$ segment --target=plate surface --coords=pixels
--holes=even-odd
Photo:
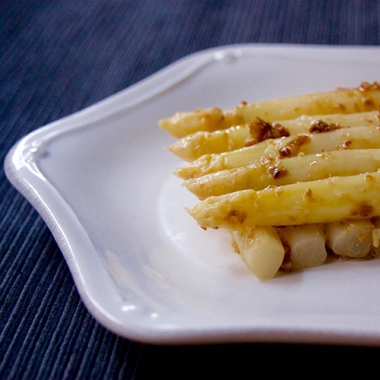
[[[344,47],[273,45],[233,45],[208,50],[188,56],[141,82],[80,112],[43,127],[21,139],[9,152],[5,161],[5,170],[10,181],[29,201],[47,223],[63,253],[85,305],[97,320],[107,328],[124,337],[142,342],[170,344],[233,342],[299,342],[380,345],[380,260],[357,262],[336,262],[262,282],[258,280],[232,250],[229,237],[221,231],[202,231],[183,209],[196,203],[196,199],[181,186],[181,182],[172,175],[174,168],[184,164],[165,149],[173,140],[157,126],[157,121],[176,112],[216,106],[223,108],[237,105],[243,100],[251,102],[310,92],[326,91],[340,87],[356,87],[363,81],[380,80],[380,49],[376,47]]]

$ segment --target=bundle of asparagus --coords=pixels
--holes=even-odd
[[[295,96],[251,104],[244,102],[235,107],[224,110],[217,108],[197,110],[193,112],[181,112],[159,122],[160,127],[178,140],[168,148],[171,152],[187,162],[184,166],[177,168],[174,174],[184,180],[185,187],[201,201],[188,211],[202,228],[223,228],[231,232],[233,245],[255,275],[262,280],[274,277],[278,272],[321,265],[329,254],[345,258],[359,259],[376,257],[380,252],[380,137],[379,120],[380,86],[377,82],[371,83],[364,82],[357,88],[339,88],[333,91]]]

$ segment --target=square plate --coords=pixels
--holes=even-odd
[[[193,54],[178,61],[139,83],[82,111],[43,127],[21,139],[9,152],[4,163],[8,179],[32,204],[50,228],[68,264],[79,292],[87,308],[100,323],[117,334],[136,341],[165,344],[240,342],[300,342],[375,345],[380,344],[380,260],[364,261],[334,262],[315,268],[279,276],[269,281],[259,281],[232,250],[230,239],[223,231],[202,231],[184,210],[197,201],[172,174],[173,169],[184,164],[164,148],[174,141],[158,127],[157,121],[178,112],[216,106],[223,108],[237,105],[243,100],[252,102],[311,92],[326,91],[341,87],[356,87],[363,81],[372,82],[379,79],[380,51],[379,47],[349,47],[286,45],[247,45],[220,47]]]

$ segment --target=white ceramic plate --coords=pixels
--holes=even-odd
[[[133,340],[154,343],[273,342],[299,342],[380,345],[380,260],[357,262],[336,262],[263,282],[258,281],[231,248],[229,238],[221,231],[202,231],[183,209],[197,202],[171,173],[182,163],[165,149],[173,140],[157,126],[157,121],[178,111],[214,106],[225,107],[233,106],[244,100],[251,102],[297,94],[359,85],[363,81],[380,80],[380,49],[376,47],[346,47],[263,45],[240,45],[212,49],[186,57],[147,79],[91,107],[39,129],[19,141],[7,155],[5,167],[9,180],[30,202],[45,220],[62,250],[84,303],[97,320],[115,333]]]

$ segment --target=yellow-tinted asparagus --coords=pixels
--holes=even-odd
[[[168,148],[171,152],[189,163],[185,166],[176,170],[175,174],[185,180],[184,185],[202,201],[188,211],[202,228],[223,228],[229,230],[243,259],[258,278],[265,279],[274,277],[278,270],[304,268],[322,264],[327,256],[326,246],[338,255],[351,258],[380,256],[380,169],[380,134],[379,123],[380,85],[375,81],[373,84],[363,83],[357,88],[302,95],[250,104],[243,102],[239,105],[225,110],[218,108],[198,110],[194,112],[181,112],[159,122],[161,127],[179,140]]]
[[[311,154],[331,151],[339,149],[371,149],[380,147],[380,129],[373,127],[354,127],[350,128],[343,128],[329,132],[313,134],[312,133],[267,140],[252,146],[218,154],[205,155],[194,161],[184,166],[177,168],[174,173],[179,177],[183,179],[187,179],[200,177],[206,174],[256,163],[264,158],[272,159],[280,157],[284,158],[294,156],[298,154]]]
[[[302,95],[293,96],[256,103],[249,103],[243,102],[239,105],[225,110],[216,107],[209,109],[199,109],[193,112],[179,112],[169,118],[160,120],[159,123],[160,127],[176,138],[181,138],[197,131],[215,131],[221,129],[225,129],[231,126],[249,123],[256,117],[269,121],[294,119],[302,115],[309,115],[332,114],[336,113],[343,114],[362,112],[377,110],[380,99],[380,86],[376,83],[372,84],[364,83],[357,88],[349,89],[339,89],[331,91]]]
[[[269,187],[260,191],[250,190],[244,190],[219,196],[212,196],[199,203],[188,211],[193,218],[204,228],[225,228],[230,230],[239,229],[245,226],[277,226],[337,222],[349,219],[362,219],[380,216],[380,172],[373,172],[351,176],[342,176],[307,182],[301,182],[279,187]]]
[[[330,176],[346,176],[369,172],[377,171],[380,167],[380,149],[357,149],[353,150],[340,150],[322,153],[305,155],[300,155],[295,157],[282,159],[265,159],[254,164],[207,174],[198,178],[189,179],[184,182],[184,186],[201,200],[205,199],[210,196],[221,195],[247,189],[261,190],[268,186],[280,186],[298,182],[302,182],[316,180],[326,178]]]
[[[171,152],[183,160],[190,162],[206,154],[219,153],[239,149],[261,141],[255,135],[256,129],[256,123],[254,123],[233,126],[226,129],[209,132],[201,131],[191,134],[180,139],[168,147]],[[362,113],[346,114],[318,115],[314,116],[303,115],[295,119],[278,121],[267,123],[275,127],[281,126],[291,135],[310,132],[310,128],[321,120],[326,123],[336,125],[342,127],[369,126],[379,126],[378,111],[371,111]]]

